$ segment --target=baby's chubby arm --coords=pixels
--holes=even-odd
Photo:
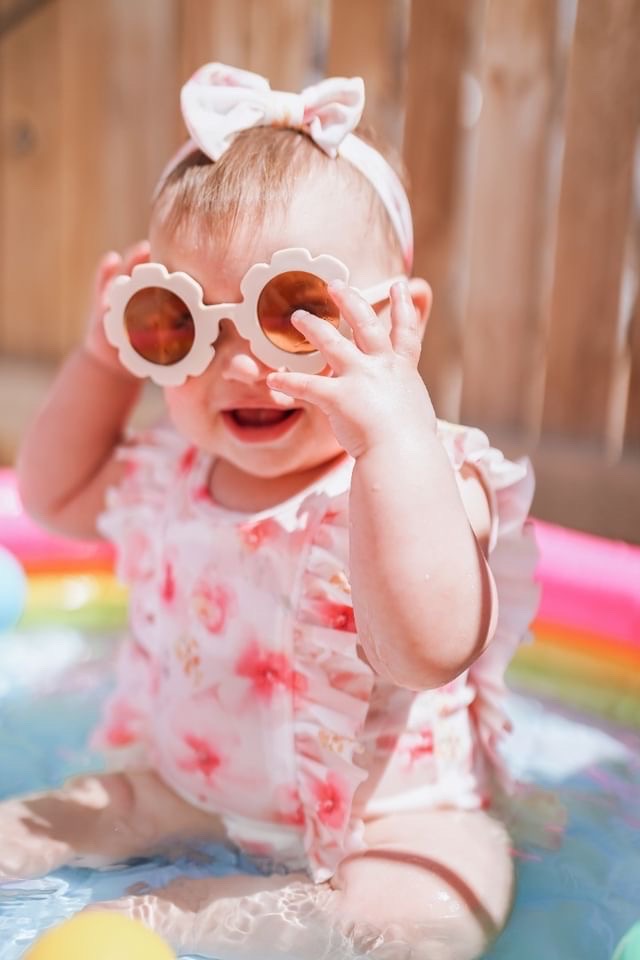
[[[268,385],[293,397],[315,403],[328,415],[338,441],[355,459],[350,501],[351,582],[358,634],[367,658],[376,671],[400,685],[415,689],[437,687],[454,678],[477,657],[491,637],[496,610],[495,587],[478,539],[486,536],[491,516],[481,484],[471,474],[460,486],[436,430],[436,420],[430,398],[417,369],[420,347],[420,323],[406,283],[397,283],[391,291],[391,330],[354,289],[331,284],[331,293],[354,334],[351,342],[327,323],[303,312],[293,315],[296,326],[322,352],[333,371],[333,377],[278,372],[269,376]]]
[[[122,439],[123,429],[140,390],[141,381],[130,374],[119,363],[116,350],[107,343],[103,327],[107,288],[113,277],[120,273],[130,273],[136,264],[148,260],[148,245],[142,241],[121,256],[112,252],[105,255],[98,265],[93,303],[84,340],[64,363],[44,403],[24,437],[17,464],[20,493],[27,510],[42,524],[71,536],[91,537],[96,535],[96,519],[103,508],[106,489],[118,480],[124,466],[115,460],[114,451]]]

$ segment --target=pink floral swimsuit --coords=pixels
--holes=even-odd
[[[188,446],[169,428],[156,428],[121,451],[129,466],[124,482],[110,493],[100,529],[118,546],[118,574],[130,587],[130,632],[121,650],[117,683],[93,742],[121,756],[121,765],[151,766],[187,801],[221,816],[231,839],[247,852],[270,856],[289,867],[306,869],[317,882],[330,877],[347,853],[361,848],[364,818],[443,805],[471,809],[487,804],[487,766],[499,764],[496,746],[505,729],[503,673],[536,607],[535,547],[525,522],[534,486],[527,462],[509,463],[479,431],[440,423],[438,430],[456,471],[466,461],[477,468],[492,502],[494,522],[490,560],[498,588],[501,613],[493,643],[472,668],[441,689],[416,693],[382,681],[360,657],[348,579],[348,496],[352,462],[346,458],[312,488],[270,510],[253,515],[233,513],[213,503],[207,490],[212,458]]]

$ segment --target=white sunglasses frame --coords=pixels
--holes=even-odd
[[[234,303],[205,304],[202,286],[189,275],[181,271],[169,273],[163,265],[153,262],[140,264],[134,267],[130,275],[117,276],[111,283],[107,294],[108,308],[104,318],[104,326],[107,339],[118,351],[120,361],[127,370],[140,378],[149,378],[161,387],[181,386],[188,376],[199,376],[213,360],[221,319],[231,319],[241,337],[247,340],[255,357],[271,368],[316,374],[326,367],[326,362],[318,351],[303,354],[284,351],[273,344],[260,328],[257,312],[258,297],[269,281],[279,274],[294,271],[309,272],[327,283],[336,280],[348,283],[349,269],[337,258],[324,254],[314,258],[305,248],[288,248],[275,252],[269,263],[258,263],[249,268],[241,283],[242,301]],[[168,290],[183,300],[193,316],[195,331],[193,345],[185,357],[172,365],[160,365],[147,360],[134,350],[127,334],[125,319],[126,305],[136,293],[148,287],[160,287]],[[387,299],[394,283],[407,278],[403,275],[399,275],[359,292],[372,305]],[[352,332],[341,315],[337,329],[349,338]]]

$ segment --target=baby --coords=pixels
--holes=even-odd
[[[199,71],[182,90],[182,111],[191,139],[165,171],[154,197],[148,240],[123,255],[108,254],[99,265],[94,313],[84,342],[68,360],[24,443],[18,468],[24,501],[35,517],[66,534],[108,536],[117,546],[119,575],[130,587],[130,630],[120,654],[117,681],[94,741],[108,752],[113,770],[0,806],[0,876],[33,876],[69,863],[98,865],[155,851],[177,840],[224,840],[272,865],[271,873],[193,879],[103,905],[144,920],[178,949],[226,957],[472,958],[478,955],[506,922],[513,879],[507,831],[487,811],[493,786],[504,780],[496,746],[509,725],[503,710],[503,673],[535,610],[534,548],[525,523],[534,487],[527,462],[510,463],[478,431],[438,421],[417,367],[431,296],[426,281],[411,276],[412,221],[405,192],[386,159],[354,132],[365,102],[362,80],[329,79],[296,95],[274,91],[257,75],[211,63]],[[162,385],[170,423],[123,439],[144,376]]]

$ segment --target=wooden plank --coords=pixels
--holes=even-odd
[[[15,29],[24,21],[30,17],[46,3],[51,2],[51,0],[1,0],[0,5],[0,37]]]
[[[267,76],[273,88],[297,92],[312,79],[308,74],[308,65],[311,59],[312,41],[310,26],[313,21],[314,0],[270,0],[269,4],[261,0],[253,0],[250,15],[250,69]]]
[[[316,4],[311,0],[270,0],[269,4],[260,0],[182,0],[180,7],[181,80],[185,79],[204,63],[218,61],[266,75],[274,89],[298,90],[307,79],[312,40],[310,27],[314,17]]]
[[[543,437],[535,449],[528,448],[525,439],[507,431],[495,430],[491,437],[492,444],[504,451],[506,456],[513,458],[528,454],[532,462],[536,479],[536,490],[531,514],[540,519],[603,536],[640,543],[640,454],[634,451],[624,454],[615,462],[605,459],[597,445],[589,441],[576,441],[563,438]]]
[[[1,38],[0,117],[2,125],[3,160],[0,175],[1,240],[0,285],[0,350],[6,354],[48,356],[55,354],[60,317],[59,287],[61,272],[61,258],[57,242],[57,227],[61,214],[61,198],[58,190],[61,158],[59,64],[56,43],[59,10],[57,3],[43,6]]]
[[[569,80],[567,130],[558,226],[555,280],[552,295],[543,426],[546,432],[592,439],[605,447],[612,368],[615,355],[621,275],[630,204],[633,150],[640,110],[640,58],[637,51],[640,32],[640,4],[635,0],[619,0],[615,3],[579,3]]]
[[[546,520],[607,537],[640,543],[640,456],[624,456],[616,462],[606,462],[598,450],[588,447],[576,450],[564,441],[559,444],[543,444],[531,455],[536,473],[536,493],[533,506],[534,515]]]
[[[253,0],[181,0],[179,7],[180,17],[180,82],[184,82],[197,68],[208,62],[222,62],[249,69],[250,31],[250,14]]]
[[[0,187],[0,210],[4,210],[5,199],[4,195],[5,183],[4,174],[7,154],[6,137],[7,123],[5,117],[5,104],[2,94],[6,77],[5,45],[0,41]],[[4,295],[4,273],[2,266],[7,256],[8,237],[3,230],[0,223],[0,358],[5,350],[3,320],[7,316]],[[12,7],[10,7],[10,0],[0,0],[0,19],[12,17]]]
[[[434,289],[434,304],[422,354],[421,369],[439,416],[454,420],[459,418],[462,360],[464,274],[467,261],[467,229],[469,205],[468,168],[473,146],[473,126],[462,124],[463,77],[474,70],[478,55],[478,40],[484,12],[484,0],[416,0],[412,3],[408,50],[407,100],[404,143],[404,156],[410,182],[415,234],[415,273],[426,277]]]
[[[636,290],[636,297],[629,330],[628,342],[630,369],[625,436],[625,449],[628,454],[635,453],[640,456],[640,264],[639,262],[637,278],[639,286]]]
[[[629,290],[629,303],[627,316],[622,318],[622,341],[628,368],[627,392],[624,429],[622,444],[626,453],[640,455],[640,131],[639,129],[636,144],[634,165],[635,171],[635,187],[630,218],[625,277]],[[628,324],[624,330],[624,321]]]
[[[405,82],[405,52],[409,24],[410,6],[408,0],[333,0],[330,7],[330,30],[326,72],[328,76],[362,76],[365,82],[366,94],[365,123],[373,128],[382,141],[399,149],[401,144],[404,115],[403,95]]]
[[[63,129],[61,187],[64,216],[59,228],[63,262],[63,285],[61,293],[65,326],[60,332],[60,350],[67,349],[81,333],[97,257],[108,248],[122,249],[146,234],[150,198],[157,176],[176,145],[174,116],[177,85],[177,67],[174,44],[171,39],[174,34],[173,5],[167,0],[106,0],[98,4],[88,4],[83,0],[59,0],[62,60],[62,119]]]
[[[474,175],[467,308],[464,331],[464,365],[462,420],[489,428],[500,427],[532,431],[533,391],[544,369],[544,279],[554,223],[554,141],[562,73],[558,39],[559,26],[556,0],[491,0],[485,24],[481,81],[483,100],[478,132],[477,161]]]

